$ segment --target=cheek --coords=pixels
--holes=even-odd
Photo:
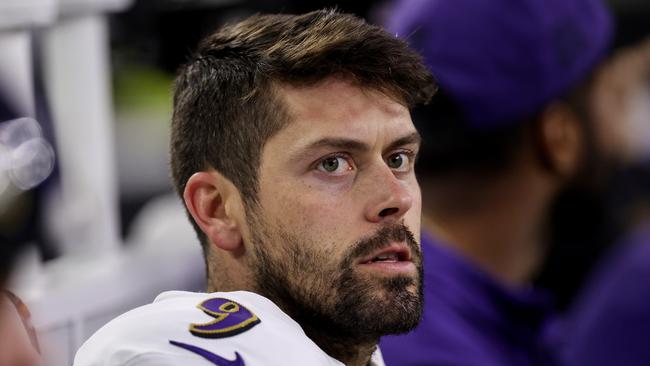
[[[412,187],[411,191],[412,199],[413,197],[412,205],[408,212],[406,213],[404,218],[406,226],[413,232],[413,234],[419,237],[421,222],[422,201],[421,192],[419,186],[417,182],[413,182],[411,186]]]
[[[274,206],[272,213],[267,209],[269,214],[282,230],[290,233],[304,244],[314,246],[307,250],[336,258],[337,253],[341,252],[355,239],[351,233],[354,223],[351,217],[353,211],[349,199],[342,199],[327,192],[312,190],[301,192],[294,188],[278,191],[273,201],[264,207]]]
[[[348,206],[350,200],[346,196],[344,192],[335,187],[330,186],[325,189],[321,186],[308,180],[304,180],[295,185],[289,184],[279,186],[264,204],[265,207],[273,207],[272,215],[280,220],[286,227],[295,228],[311,231],[321,229],[334,230],[340,226],[339,221],[344,222],[352,212]]]

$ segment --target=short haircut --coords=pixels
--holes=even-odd
[[[258,173],[261,152],[265,142],[289,122],[289,116],[277,93],[276,85],[283,84],[298,86],[314,85],[328,77],[341,76],[362,87],[380,91],[408,107],[427,103],[436,89],[433,77],[424,65],[420,55],[409,48],[405,42],[376,26],[368,24],[357,17],[332,10],[322,10],[300,15],[255,15],[235,24],[227,26],[206,38],[188,63],[181,67],[175,82],[174,105],[171,136],[171,170],[176,191],[182,196],[187,180],[196,172],[214,168],[231,181],[239,190],[248,208],[257,203]],[[206,237],[190,216],[191,221],[206,253]]]

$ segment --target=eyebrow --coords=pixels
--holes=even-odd
[[[388,150],[394,149],[394,148],[405,145],[414,144],[420,145],[422,140],[421,135],[416,131],[413,132],[407,135],[401,137],[395,140],[389,145]]]
[[[308,151],[326,147],[352,151],[357,151],[361,152],[370,150],[370,146],[362,141],[343,137],[326,137],[315,141],[300,149],[300,153],[297,155],[301,155],[306,151]],[[420,144],[422,140],[420,134],[416,131],[413,132],[398,138],[390,143],[386,150],[390,150],[402,145],[413,144]]]

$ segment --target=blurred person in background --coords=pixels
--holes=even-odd
[[[127,313],[104,326],[83,345],[75,357],[75,366],[104,365],[384,365],[377,347],[379,336],[412,330],[421,316],[420,193],[413,169],[420,139],[410,119],[409,108],[428,102],[436,87],[420,56],[399,39],[355,17],[331,11],[319,11],[297,16],[258,14],[208,36],[176,79],[171,144],[172,175],[204,250],[210,293],[171,292],[160,295],[153,303]]]
[[[388,27],[421,52],[440,85],[440,91],[429,106],[414,112],[414,120],[424,139],[418,174],[423,194],[423,252],[425,272],[425,310],[422,324],[409,335],[383,338],[381,346],[388,364],[405,365],[552,365],[559,362],[549,333],[553,312],[552,300],[546,293],[530,285],[544,260],[559,210],[569,209],[576,215],[567,219],[577,220],[591,208],[583,200],[601,191],[612,163],[601,141],[602,132],[594,116],[596,105],[593,99],[599,67],[606,56],[612,35],[611,17],[599,0],[506,1],[464,0],[454,2],[406,0],[398,2]]]
[[[621,242],[614,246],[567,315],[563,325],[564,341],[563,356],[566,366],[588,365],[592,366],[617,365],[638,366],[650,364],[650,349],[647,344],[650,337],[650,263],[650,197],[647,185],[643,191],[629,193],[636,201],[622,206],[624,219],[629,232]],[[608,135],[609,148],[621,154],[629,164],[645,165],[648,172],[648,142],[640,137],[648,134],[650,119],[650,38],[621,51],[614,56],[601,75],[600,99],[607,97],[619,101],[619,108],[602,109],[600,115],[604,120],[617,121],[621,124],[617,132]],[[636,184],[648,184],[647,178]]]
[[[647,37],[650,33],[650,3],[642,1],[621,1],[612,0],[609,4],[615,19],[615,33],[609,58],[600,68],[591,92],[592,119],[597,126],[600,156],[607,156],[610,161],[608,173],[604,180],[603,189],[593,190],[573,190],[571,199],[565,199],[555,209],[548,241],[549,248],[547,257],[534,281],[535,285],[550,290],[553,294],[560,310],[564,311],[572,304],[587,279],[600,260],[621,240],[636,228],[648,211],[650,196],[650,132],[649,124],[650,94],[648,83]]]

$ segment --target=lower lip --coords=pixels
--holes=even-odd
[[[413,262],[409,261],[398,261],[394,262],[382,261],[372,262],[359,264],[360,268],[392,274],[413,274],[416,272],[416,268]]]

